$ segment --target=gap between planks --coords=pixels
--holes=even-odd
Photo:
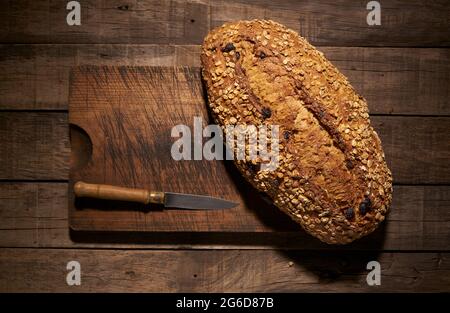
[[[417,292],[432,291],[449,291],[450,266],[448,253],[396,253],[376,252],[366,253],[289,251],[269,250],[149,251],[43,249],[0,249],[0,290],[4,292],[21,291],[95,291],[200,292],[276,292],[322,291],[347,292],[413,291]],[[68,261],[77,260],[81,266],[82,286],[69,287],[64,279],[68,272],[66,268]],[[366,267],[368,262],[375,260],[381,264],[382,285],[375,287],[369,287],[366,282],[368,271]]]
[[[26,180],[64,180],[68,178],[70,153],[68,118],[67,113],[28,113],[16,112],[4,113],[0,112],[0,132],[1,138],[8,138],[0,148],[0,155],[3,165],[0,169],[0,179],[7,180],[11,179]],[[434,184],[443,185],[450,184],[450,169],[448,165],[450,161],[450,146],[445,144],[450,141],[450,118],[442,117],[415,117],[373,116],[370,121],[381,138],[387,161],[394,175],[394,182],[402,184]]]
[[[432,2],[421,0],[399,1],[390,3],[388,7],[382,5],[381,26],[368,26],[366,20],[368,12],[365,2],[356,2],[351,0],[323,1],[314,5],[307,1],[283,1],[261,0],[246,3],[240,0],[212,1],[173,1],[143,0],[138,3],[128,2],[126,10],[116,4],[87,1],[81,2],[82,26],[68,26],[64,18],[67,14],[65,3],[46,6],[32,0],[26,0],[19,3],[5,5],[0,15],[5,31],[0,34],[0,41],[5,42],[65,43],[72,42],[84,43],[113,42],[125,43],[182,44],[201,44],[208,31],[227,22],[252,19],[272,19],[285,25],[296,31],[316,45],[353,46],[363,45],[378,46],[450,46],[449,36],[448,17],[450,13],[450,7],[444,3]],[[40,23],[43,19],[49,23]]]
[[[348,246],[337,247],[324,244],[300,230],[296,232],[234,233],[128,233],[124,232],[104,233],[69,233],[68,224],[68,212],[67,183],[44,184],[30,183],[1,183],[0,191],[0,246],[7,247],[103,248],[170,249],[276,249],[327,250],[339,249],[346,250],[375,250],[404,251],[422,250],[431,251],[450,251],[449,221],[450,187],[413,187],[395,186],[392,209],[387,219],[375,233]]]
[[[181,66],[200,67],[200,46],[154,45],[85,45],[0,45],[0,82],[2,86],[0,93],[0,109],[30,109],[34,110],[45,109],[65,110],[68,106],[69,73],[72,66],[87,64],[144,66]],[[447,100],[450,96],[450,49],[371,48],[321,47],[326,57],[344,73],[358,92],[368,100],[370,111],[375,114],[450,116],[450,104]]]

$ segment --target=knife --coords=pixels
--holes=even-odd
[[[85,197],[109,200],[116,200],[137,202],[145,204],[161,204],[168,208],[178,208],[194,210],[201,209],[227,209],[235,207],[237,203],[218,198],[208,196],[168,192],[155,191],[151,191],[143,189],[138,189],[121,187],[101,184],[91,184],[79,181],[74,186],[74,192],[77,197]]]

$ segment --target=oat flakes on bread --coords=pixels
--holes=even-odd
[[[279,145],[280,149],[279,165],[275,171],[262,170],[249,160],[234,162],[245,178],[255,187],[269,196],[276,206],[301,225],[307,232],[325,242],[332,244],[345,244],[371,233],[386,216],[392,197],[392,180],[391,173],[387,166],[379,137],[370,124],[367,104],[364,98],[357,94],[348,81],[321,53],[295,32],[276,22],[264,20],[251,20],[226,24],[211,31],[203,43],[201,56],[203,77],[206,83],[210,108],[214,119],[225,130],[227,124],[267,125],[280,125]]]

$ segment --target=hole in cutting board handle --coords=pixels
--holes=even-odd
[[[92,154],[92,142],[87,132],[83,129],[77,125],[73,124],[69,124],[70,134],[71,156],[70,165],[72,169],[80,169],[87,165],[91,158]]]

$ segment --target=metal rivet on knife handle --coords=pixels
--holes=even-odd
[[[165,193],[163,192],[149,192],[147,203],[153,203],[160,204],[164,204],[165,197]]]
[[[74,192],[77,197],[86,197],[110,200],[130,201],[137,202],[145,204],[151,203],[155,203],[164,204],[164,192],[150,192],[144,189],[137,189],[114,186],[99,184],[90,184],[82,182],[77,182],[74,186]]]

